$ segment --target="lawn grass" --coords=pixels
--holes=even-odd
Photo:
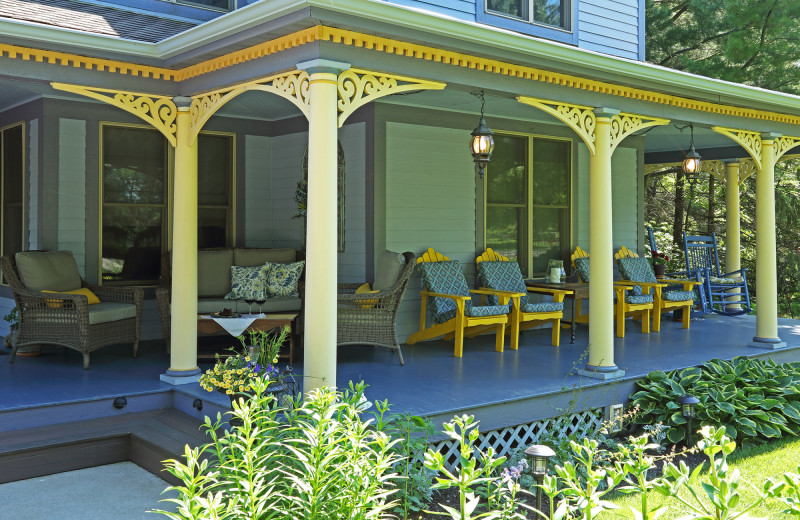
[[[740,504],[743,508],[750,504],[757,498],[758,494],[748,482],[761,488],[766,478],[778,478],[785,472],[797,472],[800,461],[800,438],[785,438],[775,442],[745,449],[738,448],[729,458],[729,465],[739,469],[741,475],[739,489],[741,496]],[[641,502],[640,495],[619,495],[612,496],[611,501],[621,507],[615,511],[605,512],[597,517],[600,520],[619,518],[633,518],[630,506],[638,507]],[[662,504],[668,504],[668,508],[658,520],[669,520],[681,517],[689,513],[679,501],[662,496],[654,491],[648,495],[648,507],[652,508]],[[786,508],[776,500],[771,498],[749,513],[752,517],[760,517],[777,520],[794,518],[781,512]],[[696,493],[703,498],[709,508],[710,502],[702,489],[698,486]],[[688,493],[684,491],[681,496],[688,497]]]

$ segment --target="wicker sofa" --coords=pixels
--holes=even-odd
[[[248,312],[249,306],[244,300],[227,300],[223,297],[231,291],[231,266],[257,266],[269,261],[275,263],[292,263],[301,259],[298,251],[294,249],[218,248],[212,249],[199,249],[198,254],[198,313],[213,313],[227,308],[240,313]],[[156,296],[164,339],[169,350],[171,331],[171,316],[170,312],[171,296],[171,258],[168,252],[162,256],[161,267],[161,277],[159,286],[156,290]],[[261,308],[265,313],[302,312],[302,281],[298,297],[279,297],[269,298]]]
[[[13,363],[19,346],[45,344],[54,344],[80,351],[83,356],[83,368],[88,370],[91,352],[105,346],[133,342],[133,357],[138,353],[143,296],[141,288],[96,286],[89,284],[81,279],[71,251],[28,251],[5,256],[0,259],[3,274],[12,290],[19,317],[19,325],[9,361]],[[88,297],[84,295],[64,293],[86,287],[99,298],[100,303],[90,305]],[[54,291],[58,293],[47,293],[43,290]]]

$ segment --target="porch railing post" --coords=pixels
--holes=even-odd
[[[620,377],[620,372],[614,361],[613,298],[612,183],[611,161],[612,153],[611,119],[620,112],[605,108],[598,108],[594,110],[596,116],[595,137],[595,151],[590,160],[590,193],[589,206],[591,267],[589,309],[590,320],[589,329],[589,358],[585,370],[579,372],[583,375],[602,378]]]
[[[739,177],[739,161],[731,161],[726,163],[726,272],[733,272],[741,269],[740,230],[740,200]],[[736,294],[741,293],[739,289],[729,291],[730,294]],[[730,300],[738,301],[740,296],[731,296]],[[740,309],[740,305],[731,305],[730,309]]]
[[[304,354],[303,392],[307,393],[313,389],[336,386],[337,284],[337,192],[338,74],[343,70],[349,69],[349,65],[325,60],[315,60],[298,64],[298,69],[309,72],[309,90],[308,94],[310,105],[309,122],[307,212],[306,248]]]
[[[776,160],[775,141],[782,135],[774,133],[763,133],[761,137],[761,168],[756,174],[756,279],[757,315],[756,334],[750,346],[773,348],[786,345],[778,336],[777,278],[774,169]]]
[[[176,125],[177,129],[174,162],[174,182],[172,262],[171,333],[171,354],[169,371],[161,376],[162,380],[175,384],[189,383],[197,380],[200,373],[197,363],[197,205],[198,198],[197,175],[198,156],[197,140],[190,137],[190,116],[189,109],[191,98],[177,97],[173,99],[177,107]]]

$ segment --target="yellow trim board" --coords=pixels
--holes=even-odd
[[[711,113],[798,125],[800,121],[800,116],[751,109],[701,101],[574,76],[435,48],[356,32],[319,25],[177,70],[148,66],[4,44],[0,45],[0,56],[5,58],[20,59],[122,74],[136,75],[174,81],[181,81],[316,41],[323,41],[455,66],[604,94]]]

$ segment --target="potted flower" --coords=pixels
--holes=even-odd
[[[666,266],[670,259],[665,253],[660,253],[656,251],[652,251],[652,262],[654,271],[656,278],[661,279],[665,278]]]
[[[258,379],[268,382],[266,392],[273,395],[278,399],[285,394],[288,386],[284,380],[284,376],[277,367],[279,349],[284,342],[290,332],[289,327],[284,327],[279,332],[255,331],[249,331],[247,340],[243,335],[238,337],[243,349],[239,352],[232,348],[232,355],[222,358],[217,353],[215,365],[201,376],[199,381],[202,388],[208,391],[216,391],[229,395],[231,402],[240,397],[249,398],[254,388],[254,382]]]

